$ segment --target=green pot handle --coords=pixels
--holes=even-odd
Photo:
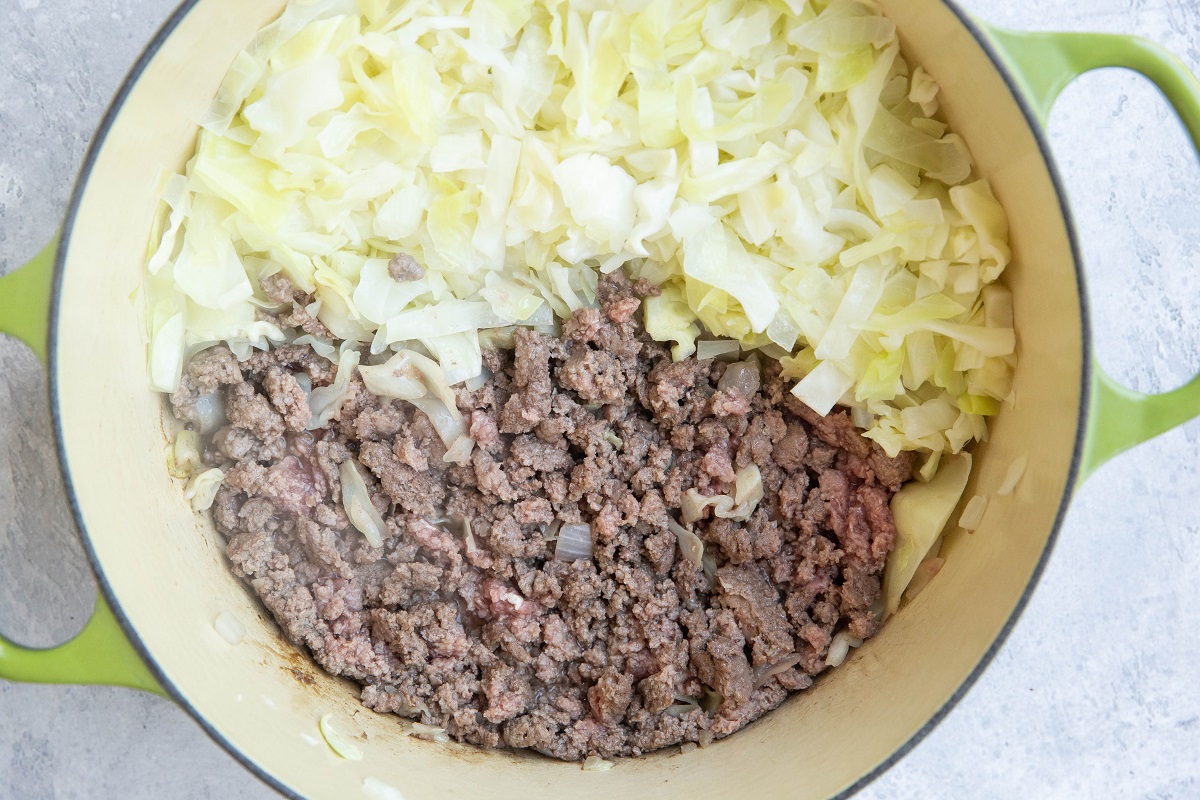
[[[0,678],[19,682],[97,684],[132,687],[166,696],[162,689],[125,635],[102,594],[98,593],[93,614],[82,630],[71,640],[54,648],[38,649],[21,647],[0,635]],[[0,333],[12,334],[29,346],[45,365],[47,356],[47,336],[53,273],[58,242],[56,237],[26,265],[0,277]]]
[[[1138,37],[1115,34],[1023,32],[981,25],[1018,83],[1043,126],[1057,97],[1072,80],[1091,70],[1108,67],[1122,67],[1136,71],[1154,83],[1172,105],[1200,154],[1200,82],[1178,58],[1157,44]],[[1081,482],[1108,459],[1200,415],[1200,375],[1180,388],[1161,394],[1144,394],[1127,389],[1107,374],[1092,356],[1092,395],[1080,473]]]

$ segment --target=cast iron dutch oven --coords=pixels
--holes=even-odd
[[[224,562],[221,541],[208,521],[193,514],[164,466],[163,400],[146,389],[144,337],[133,295],[141,277],[161,169],[180,170],[192,151],[198,124],[234,56],[281,10],[282,0],[191,0],[176,12],[138,62],[100,126],[75,188],[60,239],[22,269],[0,279],[0,329],[22,338],[46,360],[61,466],[79,529],[103,591],[94,617],[77,638],[58,648],[34,652],[0,639],[0,677],[23,681],[109,683],[162,693],[175,700],[240,761],[285,794],[315,798],[402,797],[408,800],[657,797],[663,798],[752,797],[824,798],[853,792],[893,763],[937,723],[979,676],[1014,623],[1045,563],[1074,487],[1100,462],[1200,413],[1200,378],[1165,396],[1135,395],[1100,372],[1090,354],[1083,276],[1069,214],[1041,128],[1060,89],[1083,72],[1108,65],[1132,68],[1154,81],[1175,106],[1195,141],[1200,135],[1200,85],[1175,58],[1149,42],[1118,35],[1015,33],[985,26],[944,0],[883,0],[884,11],[897,23],[906,56],[941,81],[944,114],[966,141],[1010,216],[1014,263],[1005,276],[1014,294],[1020,359],[1015,386],[1017,402],[996,417],[990,441],[978,448],[972,493],[995,491],[1014,459],[1030,454],[1028,471],[1014,495],[993,498],[977,534],[946,541],[946,566],[933,583],[836,671],[753,726],[700,752],[649,755],[600,774],[519,752],[487,752],[454,743],[438,745],[400,735],[396,719],[364,709],[352,684],[326,675],[288,643]],[[332,710],[366,754],[360,762],[337,759],[317,736],[317,719]],[[236,615],[248,632],[236,647],[219,637],[212,622],[223,611]]]

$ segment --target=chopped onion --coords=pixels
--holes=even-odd
[[[339,756],[348,760],[360,760],[364,757],[361,749],[351,741],[336,730],[332,724],[332,713],[326,713],[320,718],[319,725],[320,732],[331,749]]]
[[[584,559],[591,559],[593,554],[593,536],[591,526],[584,524],[572,524],[570,525],[562,525],[558,531],[555,549],[554,558],[561,561],[572,561]]]
[[[750,465],[736,472],[735,494],[740,493],[744,495],[744,502],[737,503],[734,498],[727,495],[704,496],[693,488],[684,493],[681,503],[681,518],[684,524],[691,524],[703,518],[707,508],[711,506],[715,517],[737,521],[745,521],[749,519],[763,495],[761,475],[756,465]]]
[[[675,533],[680,550],[685,559],[698,569],[703,569],[704,544],[696,534],[685,528],[669,516],[667,522],[670,530]]]
[[[448,463],[466,463],[469,459],[475,444],[474,440],[467,434],[463,434],[449,447],[443,457],[443,462]]]
[[[610,769],[614,766],[613,762],[604,759],[595,755],[586,757],[582,765],[582,771],[606,771]]]
[[[198,396],[195,402],[194,411],[200,434],[204,436],[210,435],[220,429],[226,421],[223,398],[219,390]]]
[[[860,430],[864,430],[868,429],[874,424],[875,418],[867,408],[863,407],[853,407],[851,410],[851,419],[853,426]]]
[[[857,648],[863,643],[862,639],[851,636],[847,631],[842,631],[834,635],[825,662],[828,667],[838,667],[843,663],[852,647]]]
[[[733,500],[740,507],[749,505],[746,510],[742,512],[748,518],[753,509],[763,497],[763,483],[760,469],[757,465],[752,463],[735,471],[735,487]]]
[[[1004,480],[995,494],[1002,496],[1006,496],[1011,495],[1022,478],[1028,466],[1029,458],[1029,454],[1025,453],[1013,461],[1009,467]]]
[[[721,693],[707,687],[705,687],[704,694],[700,701],[700,707],[708,716],[712,716],[719,710],[725,699]]]
[[[685,755],[689,753],[693,752],[698,749],[698,745],[693,742],[685,742],[680,745],[680,751],[681,755]]]
[[[792,668],[802,660],[802,657],[799,653],[795,653],[774,664],[762,665],[754,670],[753,677],[753,685],[756,689],[764,685],[773,677]]]
[[[212,468],[193,476],[185,490],[184,495],[185,499],[189,500],[194,511],[203,511],[210,508],[226,473],[218,468]]]
[[[711,745],[714,739],[713,731],[706,729],[700,731],[697,737],[697,743],[700,748],[706,748]]]
[[[170,471],[173,476],[179,478],[188,478],[202,466],[200,436],[196,431],[182,430],[177,433],[173,446],[168,448],[168,462]]]
[[[718,390],[727,391],[733,388],[738,389],[745,398],[752,399],[759,390],[761,381],[760,367],[756,359],[732,363],[726,370],[718,383]]]
[[[699,340],[696,344],[696,358],[700,360],[715,359],[725,356],[739,356],[741,348],[737,340],[723,339],[716,340]]]
[[[976,495],[969,500],[962,513],[959,519],[959,525],[966,530],[972,532],[976,530],[979,526],[985,513],[988,502],[988,497],[981,495]]]
[[[221,612],[215,619],[213,625],[215,630],[221,637],[231,645],[238,645],[242,640],[245,633],[245,629],[241,622],[230,612],[226,610]]]
[[[364,536],[372,547],[382,547],[386,528],[380,513],[371,502],[366,484],[350,458],[341,463],[339,472],[342,490],[342,502],[348,517],[352,523]]]
[[[939,557],[931,557],[922,561],[918,567],[904,593],[904,597],[911,602],[932,580],[938,573],[946,561]]]
[[[449,740],[449,736],[445,728],[437,726],[428,725],[415,721],[412,725],[412,735],[423,740],[439,743],[447,743]]]
[[[673,717],[679,717],[689,713],[700,708],[699,702],[696,698],[675,696],[676,702],[663,711],[664,713]]]
[[[543,528],[543,535],[546,541],[553,541],[558,537],[559,531],[563,523],[561,519],[555,519]]]
[[[606,429],[603,434],[603,438],[611,444],[615,449],[619,451],[623,450],[624,445],[624,441],[619,437],[610,429]]]
[[[466,552],[469,554],[475,552],[478,548],[473,533],[471,518],[462,518],[463,534]]]

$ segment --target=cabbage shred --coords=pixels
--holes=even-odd
[[[987,435],[985,421],[1011,393],[1014,347],[1011,296],[997,281],[1010,260],[1006,216],[985,180],[976,177],[966,145],[938,119],[938,84],[901,58],[894,26],[870,0],[620,0],[598,4],[577,0],[295,0],[234,62],[204,123],[186,174],[163,179],[164,212],[152,236],[145,286],[151,385],[174,391],[187,354],[223,341],[241,358],[296,335],[273,324],[259,279],[280,272],[316,299],[309,308],[339,339],[368,344],[373,354],[419,346],[440,362],[453,383],[480,375],[480,331],[520,325],[543,326],[595,301],[596,274],[621,268],[662,286],[663,294],[644,304],[646,329],[681,359],[693,353],[702,330],[780,355],[799,397],[822,414],[838,403],[853,407],[866,433],[892,455],[902,449],[952,453]],[[399,284],[388,275],[387,262],[396,253],[408,253],[425,267],[424,278]]]

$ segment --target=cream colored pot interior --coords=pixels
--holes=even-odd
[[[1076,276],[1065,223],[1040,150],[1006,85],[974,38],[939,0],[891,0],[883,3],[901,31],[907,55],[941,81],[946,115],[966,140],[1010,215],[1016,259],[1006,278],[1015,294],[1020,359],[1013,408],[1005,407],[977,461],[975,491],[994,492],[1014,458],[1030,453],[1029,471],[1013,496],[993,498],[978,532],[949,537],[946,566],[928,589],[842,666],[753,726],[710,748],[680,756],[678,748],[596,773],[524,753],[486,753],[467,746],[430,744],[400,735],[398,720],[360,707],[354,685],[325,675],[281,637],[254,598],[225,567],[222,542],[207,521],[192,514],[164,465],[163,401],[145,388],[143,339],[133,295],[139,284],[161,169],[180,170],[194,145],[196,126],[234,55],[280,10],[283,0],[201,0],[164,43],[126,99],[89,174],[70,238],[58,307],[56,379],[66,463],[87,534],[118,609],[165,680],[219,738],[285,788],[308,797],[478,798],[749,797],[824,798],[847,788],[884,762],[926,724],[971,675],[1017,606],[1046,546],[1062,501],[1075,442],[1081,387],[1081,324]],[[357,737],[365,756],[360,762],[338,759],[319,737],[317,719],[331,710],[341,730]],[[217,635],[212,622],[224,610],[233,613],[247,628],[246,640],[234,647]],[[370,778],[397,789],[397,795],[370,793]]]

